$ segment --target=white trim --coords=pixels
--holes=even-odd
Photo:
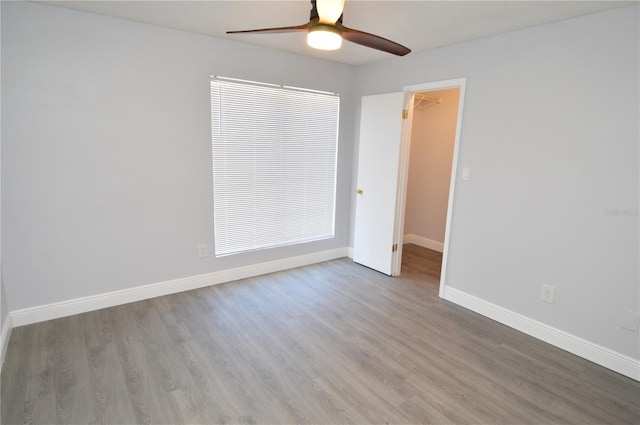
[[[122,290],[33,307],[13,311],[9,314],[13,326],[21,326],[72,315],[128,303],[223,283],[322,262],[344,257],[347,255],[348,249],[344,247],[305,255],[203,274],[140,286]]]
[[[451,287],[445,287],[443,298],[496,321],[562,349],[631,378],[640,381],[640,360],[635,359],[588,341],[566,332],[486,301]]]
[[[9,340],[13,329],[12,318],[9,313],[5,319],[2,326],[0,337],[0,370],[4,363],[5,355]]]
[[[446,276],[448,261],[449,246],[452,223],[452,219],[458,164],[462,123],[464,108],[464,103],[466,88],[466,78],[451,81],[456,81],[460,90],[459,95],[458,114],[455,139],[450,181],[450,185],[444,241],[443,254],[439,292],[439,296],[443,298],[446,285]]]
[[[347,257],[353,259],[354,253],[354,248],[352,247],[347,247]]]
[[[413,85],[403,86],[403,92],[417,93],[420,92],[442,90],[453,88],[457,88],[461,87],[466,84],[466,77],[462,77],[458,78],[425,83]]]
[[[407,234],[403,236],[403,243],[408,245],[408,243],[417,245],[426,248],[437,251],[442,253],[444,249],[444,243],[423,237],[413,234]]]

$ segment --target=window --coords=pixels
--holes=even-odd
[[[211,105],[215,255],[219,256],[334,237],[336,171],[339,107],[339,97],[335,94],[297,88],[216,77],[211,80]]]

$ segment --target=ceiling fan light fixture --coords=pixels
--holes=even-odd
[[[340,48],[342,44],[342,38],[350,42],[399,56],[403,56],[411,52],[409,48],[377,35],[343,26],[342,13],[345,0],[311,0],[312,7],[309,21],[301,25],[234,31],[227,31],[227,34],[254,33],[276,33],[307,32],[307,44],[312,48],[324,50],[335,50]]]
[[[331,25],[322,24],[318,24],[308,29],[309,31],[307,37],[307,44],[313,48],[323,50],[335,50],[340,48],[342,44],[342,37],[339,29]]]

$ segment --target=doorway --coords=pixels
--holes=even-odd
[[[409,169],[411,131],[414,112],[412,105],[417,94],[439,90],[456,89],[458,94],[458,103],[452,161],[450,165],[449,184],[440,279],[439,294],[443,295],[446,275],[448,246],[457,169],[457,162],[466,78],[449,80],[404,87],[402,92],[363,96],[361,110],[356,199],[353,259],[358,263],[391,276],[399,275],[401,270],[402,248],[404,232],[406,199]]]
[[[432,251],[412,249],[412,257],[424,256],[425,262],[433,262],[435,257],[441,256],[444,250],[444,245],[452,164],[455,141],[460,88],[455,88],[415,93],[411,105],[413,110],[411,125],[408,174],[407,180],[403,240],[403,245],[412,244]],[[441,273],[438,269],[438,280]],[[419,258],[414,258],[414,262]]]
[[[446,283],[446,274],[448,263],[449,242],[452,225],[452,215],[458,165],[458,158],[466,85],[466,78],[460,78],[403,87],[403,93],[412,95],[412,102],[408,115],[408,128],[401,141],[404,148],[400,159],[400,178],[398,184],[398,199],[396,213],[397,227],[402,232],[396,235],[398,241],[402,245],[406,231],[404,231],[410,168],[411,144],[414,122],[414,118],[418,115],[415,107],[417,99],[424,97],[428,106],[424,109],[430,109],[434,106],[443,105],[444,98],[438,95],[446,93],[449,104],[447,110],[438,111],[446,114],[450,122],[434,131],[437,133],[450,131],[455,118],[455,130],[453,136],[453,145],[449,154],[441,156],[438,167],[449,167],[448,179],[442,170],[437,174],[443,178],[448,185],[444,230],[441,246],[436,239],[425,238],[416,240],[434,248],[442,249],[442,258],[440,275],[439,296],[443,296]],[[437,228],[442,231],[442,205]],[[396,264],[401,265],[402,249],[399,249],[399,258]],[[457,102],[453,99],[457,94]],[[419,184],[413,186],[420,188]],[[420,130],[418,122],[416,124]]]

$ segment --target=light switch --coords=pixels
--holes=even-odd
[[[470,178],[470,167],[463,167],[462,172],[462,180],[469,180]]]

